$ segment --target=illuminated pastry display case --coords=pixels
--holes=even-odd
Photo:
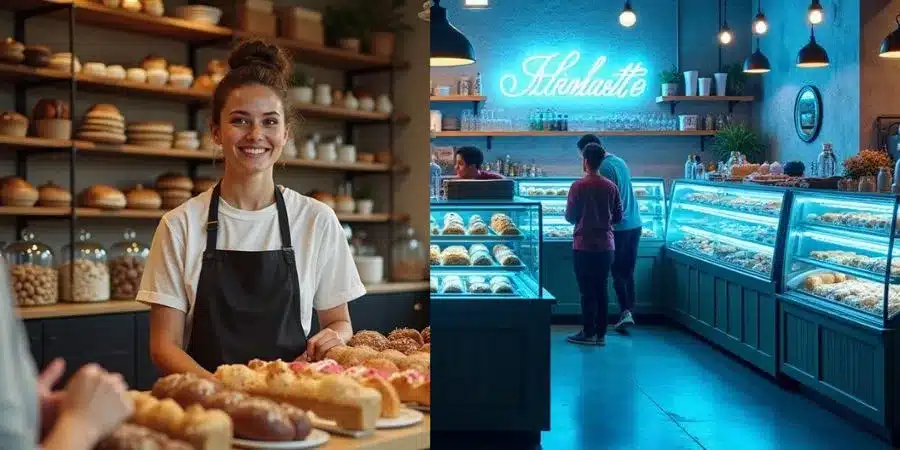
[[[518,178],[517,183],[517,193],[524,198],[540,202],[542,206],[543,242],[545,260],[555,262],[544,269],[545,286],[557,299],[553,315],[561,317],[578,315],[581,311],[580,296],[573,269],[572,254],[573,226],[564,219],[569,186],[579,178],[571,177],[543,177],[539,178]],[[663,309],[658,291],[660,276],[659,264],[664,243],[666,220],[665,184],[663,178],[650,178],[634,177],[632,181],[634,195],[639,207],[642,221],[642,233],[635,272],[635,313],[661,313]],[[608,286],[611,315],[619,315],[619,310],[611,279]]]
[[[898,224],[898,196],[884,194],[836,192],[794,189],[784,248],[784,264],[780,275],[782,291],[779,295],[780,350],[780,371],[874,422],[886,432],[900,428],[900,424],[891,423],[900,411],[900,398],[897,394],[896,373],[900,360],[900,341],[897,316],[900,309],[900,263],[897,246]]]
[[[553,297],[542,287],[541,220],[541,203],[517,198],[511,201],[479,200],[432,200],[430,234],[431,326],[440,339],[434,339],[433,371],[441,374],[432,393],[434,403],[442,406],[433,410],[433,433],[469,432],[491,423],[494,430],[536,436],[550,427],[550,322]],[[468,382],[448,382],[444,385],[440,380],[477,380],[477,390]]]
[[[776,350],[776,289],[779,276],[780,252],[783,239],[790,192],[783,188],[744,184],[728,184],[690,180],[676,180],[672,187],[666,238],[666,282],[670,314],[677,321],[748,362],[773,375],[777,369]]]

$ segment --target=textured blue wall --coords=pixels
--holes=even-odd
[[[778,6],[765,9],[770,22],[770,32],[762,41],[762,48],[772,64],[772,71],[763,77],[763,101],[759,110],[761,126],[769,141],[773,157],[783,161],[800,160],[808,164],[816,159],[823,143],[832,142],[839,161],[857,153],[860,148],[860,0],[834,0],[822,2],[826,10],[826,21],[816,28],[816,40],[828,51],[831,67],[815,69],[802,69],[795,66],[797,53],[810,39],[805,13],[809,0],[785,0]],[[824,112],[821,133],[814,142],[806,144],[797,137],[793,123],[793,108],[797,91],[806,84],[816,86],[821,92]]]
[[[618,25],[618,15],[624,3],[619,1],[573,0],[562,2],[549,2],[541,0],[503,1],[498,0],[487,10],[468,10],[461,7],[462,1],[445,1],[450,21],[472,41],[479,62],[475,65],[458,68],[435,68],[431,71],[433,85],[454,84],[460,74],[483,73],[485,95],[489,97],[483,107],[487,110],[503,111],[505,115],[526,114],[533,108],[552,106],[564,113],[590,112],[602,114],[610,112],[668,112],[668,106],[654,103],[659,91],[659,72],[675,64],[679,50],[676,46],[676,0],[634,1],[633,5],[638,16],[637,26],[627,29]],[[607,73],[631,61],[640,61],[648,69],[646,93],[637,101],[595,99],[591,102],[534,98],[530,100],[502,98],[499,91],[500,79],[505,72],[519,73],[520,60],[535,53],[559,52],[565,54],[572,50],[581,51],[581,71],[587,70],[594,58],[606,55],[609,59]],[[677,178],[682,174],[682,165],[688,154],[699,151],[699,138],[677,137],[619,137],[604,139],[608,149],[628,160],[635,175]],[[717,70],[718,54],[716,39],[718,11],[715,0],[682,0],[680,8],[681,70],[699,70],[701,75],[710,77]],[[493,150],[485,155],[489,161],[509,154],[513,159],[526,162],[536,161],[555,175],[580,175],[580,165],[574,145],[578,138],[501,138],[493,140]],[[722,63],[742,62],[750,50],[749,28],[753,13],[750,0],[733,0],[728,2],[728,23],[737,34],[734,44],[723,51]],[[725,105],[711,103],[704,105],[678,105],[677,113],[727,112]],[[433,141],[434,146],[487,145],[484,139],[440,139]],[[740,119],[751,120],[752,105],[737,105],[734,114]],[[458,115],[463,106],[434,103],[431,108]]]

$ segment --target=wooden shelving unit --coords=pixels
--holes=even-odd
[[[487,100],[487,96],[468,96],[453,95],[449,96],[431,96],[430,99],[431,102],[483,102]]]
[[[168,211],[164,210],[137,210],[133,209],[111,210],[106,210],[98,208],[76,207],[75,212],[78,217],[89,218],[149,219],[159,219]],[[45,217],[66,217],[72,213],[71,208],[67,207],[22,207],[0,206],[0,216]],[[396,216],[386,213],[375,213],[366,215],[337,213],[337,217],[343,222],[356,223],[384,223],[407,220],[405,216],[400,215]]]
[[[433,137],[538,137],[579,136],[590,133],[600,136],[711,136],[715,134],[715,131],[698,130],[696,131],[671,131],[641,130],[624,130],[622,131],[444,131],[432,134]]]

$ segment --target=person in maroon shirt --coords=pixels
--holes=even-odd
[[[456,175],[461,179],[486,180],[503,179],[503,175],[481,169],[484,159],[483,155],[480,149],[470,146],[465,146],[457,149],[455,158],[455,167]]]
[[[584,176],[573,183],[569,190],[565,217],[568,222],[574,225],[573,251],[574,255],[574,268],[581,298],[583,330],[567,338],[571,343],[593,345],[605,345],[608,309],[607,281],[615,249],[613,225],[621,221],[623,215],[621,202],[616,185],[608,179],[600,175],[599,171],[605,152],[600,145],[592,143],[586,146],[582,152]]]

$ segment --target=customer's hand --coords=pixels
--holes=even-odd
[[[67,385],[65,397],[62,402],[60,414],[60,421],[72,421],[84,431],[84,436],[93,444],[113,431],[133,413],[133,402],[127,393],[127,387],[121,375],[108,372],[96,364],[88,364],[83,367],[75,374]]]
[[[338,332],[330,328],[325,328],[310,338],[307,343],[307,349],[301,357],[301,360],[305,359],[309,361],[318,361],[324,358],[327,353],[331,348],[345,344],[343,340],[338,333]]]
[[[40,406],[40,421],[42,430],[41,436],[51,429],[58,417],[60,405],[65,397],[65,391],[54,391],[53,389],[63,374],[65,369],[65,361],[60,358],[56,358],[45,368],[39,376],[37,385],[37,389]]]

